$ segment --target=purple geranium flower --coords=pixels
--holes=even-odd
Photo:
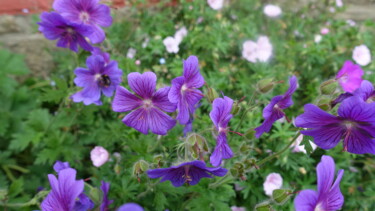
[[[135,203],[127,203],[125,204],[120,207],[119,208],[117,211],[143,211],[144,209],[139,205]]]
[[[368,80],[363,80],[360,87],[357,89],[352,93],[347,92],[340,95],[331,103],[332,107],[348,98],[353,96],[357,96],[365,102],[370,103],[374,102],[375,100],[375,92],[374,87],[371,82],[367,81]]]
[[[293,103],[292,96],[298,86],[298,84],[296,76],[293,76],[289,78],[289,84],[290,84],[289,88],[284,95],[279,95],[272,98],[270,103],[264,108],[263,113],[264,121],[261,126],[255,128],[256,133],[256,137],[259,138],[263,133],[268,132],[271,128],[274,122],[281,118],[285,116],[283,109],[285,109],[289,107],[294,104]]]
[[[338,109],[338,116],[337,117],[326,112],[314,105],[308,103],[304,108],[305,112],[296,118],[295,122],[295,126],[312,129],[300,132],[305,135],[312,136],[316,145],[324,149],[330,149],[336,146],[341,139],[343,139],[344,150],[352,153],[359,154],[370,153],[375,155],[375,107],[371,104],[364,103],[363,100],[356,96],[344,100]]]
[[[84,89],[72,95],[73,102],[82,102],[87,105],[94,103],[101,106],[100,96],[101,98],[101,91],[106,97],[111,97],[116,87],[121,82],[122,70],[118,68],[118,64],[116,61],[112,61],[108,64],[106,64],[104,58],[98,55],[93,55],[88,58],[86,62],[88,69],[83,68],[79,67],[75,70],[76,77],[74,81],[76,85]]]
[[[191,56],[183,62],[183,76],[178,77],[172,80],[172,85],[168,97],[171,102],[177,104],[178,115],[176,119],[179,120],[180,124],[184,125],[188,124],[192,117],[196,108],[196,105],[204,95],[202,93],[198,88],[202,87],[204,84],[204,77],[200,74],[198,58],[195,56]]]
[[[165,87],[160,89],[155,92],[157,77],[153,72],[146,72],[142,74],[136,72],[128,74],[128,81],[130,88],[137,94],[135,95],[122,86],[118,86],[116,92],[112,105],[113,111],[118,112],[124,112],[133,111],[124,117],[123,123],[130,127],[132,127],[142,133],[147,134],[150,129],[153,134],[164,135],[175,126],[176,121],[163,112],[174,112],[176,109],[176,105],[172,103],[168,100],[168,93],[171,87]]]
[[[294,203],[296,211],[331,211],[340,210],[344,202],[344,198],[340,190],[340,182],[344,172],[342,169],[338,171],[336,180],[334,182],[335,172],[335,165],[334,161],[332,157],[323,155],[320,162],[317,167],[317,191],[308,189],[300,192],[295,199]]]
[[[360,66],[352,63],[351,61],[346,61],[343,66],[341,70],[337,74],[336,78],[339,82],[345,92],[349,92],[351,93],[360,87],[362,81],[362,77],[364,73]]]
[[[203,161],[195,160],[197,161],[186,162],[181,164],[177,166],[173,166],[169,168],[162,168],[158,169],[148,170],[147,173],[150,178],[158,178],[162,177],[161,182],[168,180],[172,182],[173,186],[178,187],[185,183],[189,185],[194,185],[198,183],[200,179],[205,177],[212,178],[212,175],[223,177],[226,174],[228,170],[224,168],[218,167],[206,167],[206,165]]]
[[[113,203],[113,200],[109,200],[108,198],[108,194],[110,186],[110,183],[107,183],[103,181],[101,183],[101,189],[103,193],[103,197],[102,204],[100,206],[100,211],[109,211],[108,206]]]
[[[84,189],[84,184],[83,180],[76,180],[76,170],[71,168],[67,168],[60,171],[58,175],[58,180],[54,175],[50,174],[48,176],[50,184],[52,189],[48,195],[41,204],[42,211],[68,210],[74,210],[75,205],[77,201],[76,199],[80,196]]]
[[[93,47],[93,50],[91,51],[92,55],[98,55],[103,57],[106,64],[110,63],[110,54],[103,51],[98,47]]]
[[[56,173],[58,173],[62,170],[65,169],[70,168],[69,162],[56,161],[53,167],[53,169],[54,169]]]
[[[75,205],[73,209],[75,211],[85,211],[93,209],[95,206],[95,205],[91,199],[84,193],[82,193],[78,196],[79,200],[75,203]]]
[[[93,33],[88,36],[94,44],[102,42],[105,38],[105,32],[99,26],[108,27],[112,24],[112,18],[110,15],[110,8],[103,4],[99,4],[99,0],[84,0],[86,1],[78,0],[55,0],[53,4],[53,8],[57,11],[64,17],[70,21],[75,22],[73,23],[81,24],[89,26],[93,29]]]
[[[93,32],[92,28],[88,26],[72,23],[63,18],[61,15],[55,12],[43,12],[40,17],[41,17],[41,22],[39,22],[39,31],[41,31],[48,40],[54,40],[58,39],[57,46],[64,48],[69,48],[73,51],[78,52],[78,44],[82,48],[87,51],[92,51],[93,47],[86,41],[85,37],[89,35]]]
[[[227,142],[228,123],[233,116],[230,112],[231,112],[233,104],[233,100],[228,97],[224,96],[223,98],[216,98],[213,102],[213,107],[210,113],[210,117],[214,124],[218,132],[218,135],[216,139],[216,145],[215,149],[210,158],[210,163],[214,166],[219,166],[223,159],[228,159],[233,157],[233,153]]]

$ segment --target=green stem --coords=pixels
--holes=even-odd
[[[300,132],[299,130],[298,132],[288,144],[287,146],[286,146],[280,151],[261,160],[256,163],[257,166],[260,166],[267,162],[280,155],[284,152],[290,148],[290,147],[295,141],[301,133]]]
[[[6,165],[3,165],[2,167],[6,174],[9,179],[13,182],[16,180],[15,178],[9,169]]]
[[[220,186],[221,185],[226,183],[232,180],[233,178],[231,174],[227,173],[224,177],[222,177],[217,181],[216,182],[209,185],[209,188],[214,189]]]
[[[19,166],[15,165],[6,165],[10,168],[13,169],[25,174],[31,172],[29,170]]]
[[[253,110],[253,107],[249,107],[251,108],[248,108],[244,111],[242,115],[239,123],[235,129],[235,131],[238,131],[239,127],[241,126],[243,121],[247,114],[252,108]],[[251,98],[250,99],[247,104],[247,106],[250,106],[252,101],[253,101],[254,97],[255,97],[256,91],[254,91]]]

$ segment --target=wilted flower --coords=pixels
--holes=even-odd
[[[283,180],[280,174],[276,173],[270,173],[266,178],[265,182],[263,183],[263,187],[266,195],[271,196],[272,196],[273,191],[282,187]]]
[[[186,162],[181,164],[177,166],[173,166],[168,168],[164,168],[149,170],[147,172],[148,176],[153,179],[162,177],[161,182],[168,180],[172,182],[173,186],[177,187],[181,186],[185,183],[189,185],[194,185],[198,183],[200,179],[206,177],[211,179],[213,175],[221,177],[225,175],[228,170],[224,168],[218,167],[206,167],[206,164],[202,161],[195,160],[197,161]]]
[[[179,44],[178,40],[177,40],[173,37],[170,36],[168,37],[163,40],[163,44],[164,44],[168,53],[178,53],[179,49]]]
[[[338,80],[344,91],[352,93],[354,91],[358,88],[359,88],[362,82],[362,77],[364,73],[360,66],[354,64],[350,61],[346,61],[341,69],[338,73],[336,77],[337,81]]]
[[[357,46],[354,48],[352,57],[354,61],[358,64],[362,66],[364,66],[368,65],[371,61],[371,55],[370,51],[366,45],[359,45],[361,46]]]
[[[139,205],[135,203],[127,203],[125,204],[120,207],[119,208],[117,211],[144,211],[144,209]]]
[[[233,116],[231,112],[233,104],[233,100],[228,97],[224,96],[223,98],[216,98],[213,102],[212,106],[213,106],[212,110],[210,113],[210,117],[214,124],[217,131],[218,131],[218,135],[216,139],[216,146],[210,158],[210,163],[214,166],[219,166],[223,159],[228,159],[233,157],[233,153],[227,142],[228,123]]]
[[[342,169],[338,171],[336,180],[334,182],[335,172],[335,163],[331,156],[322,155],[321,162],[317,166],[316,170],[317,174],[317,191],[309,189],[301,191],[297,196],[294,201],[296,211],[318,211],[329,210],[331,211],[340,210],[344,202],[344,198],[341,192],[340,188],[340,184],[344,171]]]
[[[135,129],[142,133],[148,134],[149,129],[153,133],[160,135],[165,135],[167,131],[173,128],[176,122],[176,121],[163,112],[174,112],[176,109],[176,105],[172,103],[168,100],[168,93],[171,87],[165,87],[155,91],[157,78],[153,72],[146,72],[142,74],[136,72],[128,74],[128,83],[130,87],[136,94],[135,96],[125,88],[121,86],[118,86],[116,92],[112,105],[113,112],[125,112],[132,111],[126,115],[122,121],[126,125]]]
[[[137,50],[136,52],[136,49],[132,48],[129,48],[127,54],[127,58],[133,59],[136,54]]]
[[[111,97],[116,87],[121,82],[122,70],[118,68],[118,63],[115,61],[110,61],[107,65],[103,56],[97,55],[93,55],[88,58],[86,62],[88,69],[79,67],[73,72],[77,75],[74,81],[76,85],[83,88],[82,90],[76,93],[71,97],[74,102],[82,102],[86,105],[92,104],[101,105],[102,103],[100,99],[102,92],[106,97]]]
[[[280,7],[276,5],[272,5],[270,4],[265,6],[263,11],[264,13],[265,14],[270,17],[277,17],[281,15],[282,13],[282,11]]]
[[[59,14],[55,12],[43,12],[40,17],[41,17],[41,22],[38,22],[39,26],[39,31],[41,31],[47,39],[52,40],[57,40],[57,47],[68,48],[73,51],[78,52],[78,44],[82,48],[87,51],[92,51],[93,47],[86,41],[85,37],[86,37],[93,33],[93,28],[88,26],[72,23],[66,20]]]
[[[303,134],[300,134],[297,138],[295,142],[291,145],[292,151],[293,152],[301,152],[306,154],[307,153],[305,147],[306,146],[300,145],[303,140]],[[309,141],[311,146],[314,151],[317,147],[313,142]]]
[[[223,7],[224,3],[224,0],[207,0],[207,2],[211,8],[215,10],[219,10]]]
[[[65,18],[75,23],[80,24],[91,26],[94,32],[89,35],[88,36],[94,44],[102,42],[105,38],[105,32],[99,26],[108,27],[112,24],[112,18],[110,14],[110,9],[107,5],[101,4],[96,0],[83,1],[69,0],[55,0],[53,4],[53,8],[61,14]]]
[[[198,57],[194,56],[190,56],[187,60],[183,61],[183,75],[176,78],[172,80],[172,86],[169,92],[168,97],[169,101],[173,103],[177,104],[177,109],[178,113],[176,119],[179,120],[180,124],[186,125],[192,117],[199,101],[204,96],[198,88],[202,87],[204,84],[204,78],[200,73]]]
[[[264,36],[260,36],[257,41],[256,43],[253,41],[247,41],[243,43],[243,47],[242,56],[247,60],[254,63],[258,61],[263,62],[265,62],[269,60],[269,59],[272,55],[272,46],[270,42],[269,41],[268,37]]]
[[[83,180],[76,180],[76,170],[71,168],[67,168],[60,171],[58,175],[58,179],[52,174],[48,174],[49,181],[52,189],[48,195],[41,204],[42,211],[68,210],[74,210],[77,200],[76,200],[84,190],[84,184]]]
[[[297,127],[311,128],[309,130],[305,130],[300,133],[313,137],[316,144],[323,149],[330,149],[336,146],[341,139],[343,139],[344,150],[352,153],[359,154],[370,153],[375,155],[375,143],[374,139],[375,135],[375,109],[373,105],[365,103],[358,96],[354,96],[343,101],[338,109],[338,116],[331,115],[313,104],[308,104],[304,106],[305,112],[296,118],[295,123]]]
[[[270,103],[263,109],[263,118],[265,119],[261,126],[255,128],[256,133],[256,137],[259,138],[263,133],[268,132],[271,128],[274,122],[281,118],[285,116],[283,109],[285,109],[293,105],[292,94],[294,93],[298,86],[298,84],[296,76],[293,76],[289,78],[289,85],[290,85],[288,89],[284,94],[285,95],[279,95],[272,98]]]
[[[99,167],[106,163],[109,159],[109,155],[108,151],[104,148],[100,146],[96,146],[95,148],[91,150],[90,156],[94,166]]]
[[[100,211],[109,211],[108,206],[113,203],[113,200],[109,200],[108,198],[108,194],[110,186],[110,183],[107,183],[103,181],[101,181],[101,189],[103,193],[103,197],[102,202],[100,206]]]

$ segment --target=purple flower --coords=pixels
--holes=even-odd
[[[76,77],[74,81],[76,85],[83,88],[82,90],[72,95],[73,102],[82,102],[86,105],[93,104],[101,105],[102,102],[100,101],[101,93],[108,97],[111,97],[116,87],[121,82],[122,70],[118,68],[118,64],[116,61],[112,61],[108,64],[106,64],[104,58],[98,55],[93,55],[88,58],[86,62],[88,69],[83,68],[79,67],[75,70]]]
[[[110,15],[110,9],[107,5],[99,4],[99,0],[84,0],[86,1],[78,0],[55,0],[53,4],[53,8],[58,12],[65,18],[75,23],[89,26],[93,29],[93,33],[88,36],[94,44],[102,42],[105,38],[105,32],[99,26],[108,27],[112,24],[112,18]]]
[[[274,122],[281,118],[285,116],[283,109],[285,109],[289,107],[294,104],[293,103],[292,96],[298,86],[298,84],[296,76],[293,76],[289,78],[289,84],[290,84],[289,88],[284,95],[279,95],[272,98],[270,103],[264,108],[263,113],[264,121],[261,126],[255,128],[256,133],[256,137],[259,138],[263,133],[268,132],[269,132]]]
[[[75,205],[73,209],[75,211],[85,211],[93,209],[95,205],[91,199],[84,193],[81,193],[78,198],[80,199],[75,203]]]
[[[194,113],[197,104],[203,96],[202,92],[196,88],[204,86],[204,77],[200,74],[198,58],[195,56],[189,56],[189,58],[183,62],[183,76],[180,76],[172,80],[172,86],[169,92],[168,97],[170,102],[178,104],[177,105],[178,114],[176,119],[179,120],[180,124],[185,125],[188,123]]]
[[[341,69],[338,73],[336,77],[339,83],[342,87],[344,91],[352,93],[354,91],[358,88],[360,87],[362,81],[362,77],[364,73],[360,66],[352,63],[351,61],[346,61]]]
[[[59,14],[55,12],[43,12],[40,17],[41,17],[41,22],[39,22],[39,31],[41,31],[48,40],[54,40],[58,39],[57,46],[64,48],[69,48],[73,51],[78,52],[78,44],[82,48],[87,51],[91,51],[93,49],[91,45],[86,41],[85,37],[90,35],[93,31],[91,27],[70,22],[66,20]]]
[[[102,51],[99,47],[93,47],[93,50],[91,51],[92,55],[98,55],[103,57],[106,64],[108,64],[110,61],[110,54]]]
[[[125,88],[121,86],[118,86],[116,92],[112,105],[113,111],[118,112],[125,112],[132,111],[127,115],[126,115],[122,121],[126,125],[135,129],[142,133],[147,134],[150,129],[153,134],[164,135],[175,126],[176,121],[163,112],[174,112],[176,109],[176,105],[172,103],[168,100],[168,93],[171,87],[165,87],[160,89],[155,92],[157,77],[153,72],[146,72],[142,74],[135,72],[128,74],[128,81],[130,88],[135,92],[136,96],[130,92]]]
[[[230,112],[231,112],[233,104],[233,100],[228,97],[224,96],[223,98],[216,98],[213,102],[213,107],[210,113],[210,117],[214,124],[218,132],[218,135],[216,139],[216,145],[215,149],[210,158],[210,163],[214,166],[219,166],[223,159],[228,159],[233,157],[233,153],[227,142],[228,123],[233,116]]]
[[[203,161],[195,160],[197,161],[186,162],[181,164],[177,166],[173,166],[169,168],[162,168],[158,169],[148,170],[147,173],[150,178],[158,178],[162,177],[161,182],[168,180],[172,182],[173,186],[177,187],[181,186],[185,183],[189,185],[194,185],[198,183],[200,179],[205,177],[212,178],[212,175],[223,177],[226,174],[228,170],[224,168],[218,167],[206,167],[206,165]]]
[[[308,189],[300,192],[295,199],[294,203],[296,211],[331,211],[340,210],[344,202],[344,198],[340,190],[340,182],[342,178],[344,171],[342,169],[338,171],[336,180],[334,182],[335,172],[335,165],[334,161],[332,157],[323,155],[320,162],[317,167],[317,191]]]
[[[357,96],[365,102],[370,103],[374,102],[375,100],[375,92],[374,87],[371,82],[367,81],[368,80],[363,80],[360,87],[357,89],[352,93],[347,92],[340,95],[331,103],[332,107],[339,103],[340,103],[349,98],[353,96]]]
[[[103,197],[102,204],[100,206],[100,211],[109,211],[108,206],[113,203],[113,200],[109,200],[108,198],[108,194],[110,186],[110,183],[107,183],[103,181],[101,183],[101,189],[103,193]]]
[[[344,100],[338,109],[338,115],[337,117],[326,112],[314,105],[308,103],[304,108],[305,112],[296,118],[295,122],[296,126],[311,129],[300,132],[305,135],[312,136],[316,145],[326,150],[335,147],[342,138],[343,140],[344,150],[352,153],[359,154],[370,153],[375,155],[375,140],[373,139],[375,136],[375,107],[371,104],[364,103],[359,97],[355,96]]]
[[[84,184],[83,180],[76,180],[76,170],[71,168],[67,168],[60,171],[58,175],[58,180],[54,175],[50,174],[48,176],[50,184],[52,189],[48,195],[41,204],[42,211],[68,210],[72,210],[77,202],[76,200],[84,190]]]
[[[69,162],[56,161],[56,162],[53,167],[53,169],[54,169],[56,173],[58,173],[62,170],[65,169],[70,168]]]
[[[144,209],[139,205],[135,203],[127,203],[123,205],[116,211],[143,211]]]

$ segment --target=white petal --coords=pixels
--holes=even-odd
[[[107,150],[104,148],[100,146],[97,146],[91,151],[90,156],[94,166],[99,167],[106,163],[107,162],[109,158],[109,154]]]
[[[282,186],[283,180],[280,174],[276,173],[270,173],[266,178],[266,180],[263,185],[264,189],[266,195],[271,196],[272,196],[272,192],[277,189],[280,189]]]
[[[356,46],[353,51],[353,55],[352,56],[354,61],[358,64],[362,66],[364,66],[368,65],[371,61],[371,55],[370,51],[366,45],[359,45],[361,46]]]
[[[263,11],[264,13],[265,14],[270,17],[277,17],[281,15],[282,13],[282,11],[280,7],[275,5],[270,5],[272,4],[265,6]]]

